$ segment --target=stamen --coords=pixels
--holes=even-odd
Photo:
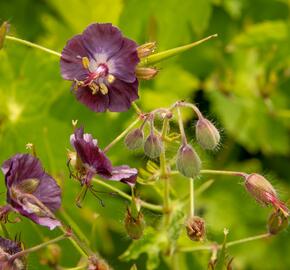
[[[98,85],[93,81],[90,83],[90,89],[92,90],[92,94],[95,95],[99,90],[100,89]]]
[[[90,63],[89,59],[86,57],[82,57],[82,64],[85,69],[89,69]]]
[[[115,80],[115,79],[114,75],[110,74],[107,76],[107,80],[110,84],[114,82]]]
[[[108,93],[108,89],[106,85],[104,83],[100,83],[100,90],[103,95],[106,95]]]

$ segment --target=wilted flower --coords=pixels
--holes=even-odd
[[[26,268],[26,262],[25,257],[20,257],[13,260],[10,260],[13,255],[22,251],[22,246],[20,242],[16,241],[14,241],[0,237],[0,270],[25,270]]]
[[[286,216],[279,210],[275,210],[271,215],[268,220],[268,229],[269,233],[273,235],[277,234],[282,231],[288,228],[288,216]]]
[[[53,214],[61,205],[61,191],[55,180],[43,170],[41,163],[36,157],[28,154],[17,154],[2,164],[2,171],[5,176],[5,182],[7,190],[7,204],[9,205],[3,207],[2,215],[0,219],[5,219],[5,215],[10,211],[13,210],[30,219],[36,223],[48,227],[52,230],[57,226],[61,225],[59,221],[55,218]]]
[[[80,183],[90,186],[91,179],[96,175],[98,175],[105,179],[123,182],[131,186],[135,184],[138,172],[137,169],[124,165],[116,167],[113,167],[111,161],[106,157],[105,153],[101,151],[97,144],[97,140],[93,138],[91,134],[84,134],[83,128],[79,128],[71,135],[70,140],[72,145],[76,151],[77,158],[75,158],[80,160],[80,167],[77,168],[79,176]]]
[[[78,100],[96,112],[103,112],[109,109],[110,111],[117,112],[128,110],[132,102],[138,98],[138,81],[135,74],[135,69],[139,61],[137,50],[137,44],[133,41],[123,36],[120,30],[109,23],[103,24],[95,23],[87,27],[82,34],[74,36],[66,45],[62,52],[61,61],[61,69],[62,77],[67,80],[74,81],[75,94]]]
[[[140,45],[137,49],[139,59],[144,58],[152,54],[156,48],[156,42],[150,42],[146,43],[142,45]]]
[[[157,135],[152,132],[151,132],[149,136],[147,138],[144,145],[144,154],[151,158],[157,158],[161,153],[163,146],[162,142],[159,135]]]
[[[191,145],[187,144],[183,145],[181,145],[178,151],[176,163],[177,170],[183,175],[190,178],[195,178],[200,173],[201,165],[201,161],[195,150],[193,149]]]
[[[200,241],[204,240],[206,232],[205,227],[205,220],[197,216],[193,216],[188,219],[186,223],[186,228],[188,237],[193,241]]]
[[[284,203],[278,199],[278,196],[274,188],[268,180],[267,180],[261,175],[254,173],[253,173],[249,175],[246,174],[244,175],[245,179],[245,186],[247,190],[256,200],[257,201],[263,205],[267,205],[266,206],[270,204],[274,206],[277,210],[280,209],[286,217],[287,216],[289,215],[289,211]]]
[[[86,269],[91,270],[109,270],[110,268],[108,264],[103,260],[95,257],[96,256],[90,256],[88,259],[88,268]]]
[[[204,118],[201,118],[197,121],[196,126],[196,137],[199,144],[205,149],[213,150],[214,149],[218,146],[220,140],[220,136],[219,132],[215,126],[208,120]]]
[[[129,148],[127,149],[133,150],[137,149],[141,147],[142,147],[144,140],[144,134],[142,130],[143,129],[137,128],[128,133],[125,139],[125,145]]]

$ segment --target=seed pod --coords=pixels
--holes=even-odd
[[[176,163],[177,170],[183,175],[190,178],[194,178],[200,173],[201,165],[201,161],[195,150],[193,149],[191,145],[187,144],[185,145],[181,145],[178,151]]]
[[[208,120],[204,118],[201,118],[197,121],[196,126],[196,137],[198,142],[204,149],[213,150],[216,148],[219,143],[220,139],[220,135],[219,132],[215,126]]]
[[[280,209],[286,217],[289,215],[289,211],[286,206],[283,202],[279,200],[276,192],[274,188],[269,181],[264,178],[263,176],[256,173],[252,173],[252,174],[243,176],[245,177],[245,186],[247,190],[255,199],[255,200],[263,205],[273,205],[276,209]]]
[[[268,232],[273,235],[277,234],[282,231],[286,229],[287,229],[288,225],[288,217],[287,217],[279,210],[272,213],[268,220]]]
[[[143,146],[144,140],[144,134],[142,130],[138,128],[137,128],[128,133],[125,139],[125,145],[126,145],[128,149],[133,150],[137,149]]]
[[[136,77],[139,79],[148,80],[152,79],[157,75],[158,71],[156,68],[148,67],[137,67],[135,73],[136,71]]]
[[[145,155],[149,156],[151,158],[157,158],[161,153],[163,146],[162,142],[159,136],[154,134],[155,133],[151,133],[147,138],[144,145],[144,149]]]
[[[205,238],[206,232],[205,225],[205,221],[201,217],[195,216],[189,218],[186,223],[186,228],[188,237],[193,241],[203,241]]]
[[[125,220],[124,222],[126,231],[130,238],[136,240],[142,237],[145,226],[145,223],[143,214],[139,211],[137,216],[135,219],[131,213],[131,210],[128,208],[126,213]]]

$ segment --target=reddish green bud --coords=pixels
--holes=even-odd
[[[188,237],[193,241],[203,241],[205,238],[206,232],[205,225],[205,220],[197,216],[195,216],[189,218],[186,223],[186,228]]]
[[[128,149],[133,150],[137,149],[143,146],[144,140],[144,134],[142,130],[138,128],[137,128],[128,133],[125,139],[125,145],[126,145]]]
[[[201,161],[195,150],[193,149],[191,145],[187,144],[181,146],[178,151],[176,163],[177,170],[183,175],[190,178],[194,178],[200,173],[201,165]]]
[[[136,240],[142,237],[145,226],[145,223],[143,214],[142,214],[140,210],[136,218],[132,215],[131,210],[128,208],[126,213],[125,220],[124,222],[126,231],[130,238]]]
[[[6,35],[9,30],[10,25],[9,23],[5,21],[5,23],[4,21],[0,27],[0,50],[2,49],[4,44],[5,38]]]
[[[208,120],[204,118],[200,118],[197,122],[196,127],[196,137],[198,142],[204,149],[213,150],[218,146],[220,140],[220,136],[219,132],[215,126]]]
[[[156,68],[148,67],[149,68],[145,67],[137,67],[135,73],[136,71],[136,77],[139,79],[148,80],[152,79],[157,75],[158,71]]]
[[[149,156],[151,158],[156,158],[159,156],[160,156],[163,146],[162,142],[159,136],[154,134],[155,133],[151,133],[147,138],[144,145],[144,149],[145,155]]]
[[[147,43],[146,43],[142,45],[137,48],[138,57],[141,59],[142,58],[144,58],[152,54],[156,48],[156,42],[149,42]]]
[[[277,234],[282,231],[286,229],[287,229],[288,225],[288,217],[287,217],[279,210],[271,214],[271,215],[268,220],[268,232],[273,235]]]
[[[61,255],[61,249],[59,245],[55,244],[51,244],[46,247],[41,254],[41,256],[40,261],[42,265],[46,265],[53,268],[57,266],[59,264]]]
[[[280,209],[287,218],[289,211],[284,203],[279,200],[276,192],[274,188],[268,180],[267,180],[261,175],[255,173],[251,173],[253,174],[243,176],[245,177],[245,186],[247,190],[256,200],[257,201],[263,205],[273,205],[276,209]]]
[[[91,270],[110,270],[110,267],[109,266],[104,260],[96,258],[95,256],[90,256],[88,259],[88,268],[86,269]]]

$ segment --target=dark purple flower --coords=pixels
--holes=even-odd
[[[0,237],[0,270],[22,270],[26,269],[26,265],[25,258],[23,257],[16,258],[15,260],[11,261],[10,260],[13,255],[22,251],[22,246],[20,242],[16,241],[14,241]]]
[[[73,85],[77,99],[95,112],[105,112],[107,109],[114,112],[119,112],[128,110],[132,102],[138,98],[138,81],[134,70],[139,62],[137,51],[137,45],[134,41],[124,37],[118,28],[109,23],[103,24],[95,23],[87,27],[82,34],[75,36],[68,41],[62,52],[60,64],[62,77],[66,80],[74,81]]]
[[[39,160],[33,156],[28,154],[17,154],[2,164],[2,171],[5,176],[5,182],[7,190],[7,201],[8,205],[1,209],[11,209],[30,219],[36,223],[53,229],[57,226],[61,225],[59,221],[55,218],[53,214],[61,205],[61,191],[55,180],[43,170],[42,166]]]
[[[116,167],[113,167],[111,161],[106,157],[105,153],[101,151],[97,144],[97,140],[93,138],[91,134],[84,134],[83,128],[79,128],[71,135],[70,140],[72,145],[76,151],[77,155],[77,159],[79,158],[81,162],[81,166],[78,166],[78,169],[82,183],[90,186],[91,179],[96,175],[98,175],[105,179],[119,181],[127,184],[131,186],[135,184],[138,172],[137,169],[124,165]]]

